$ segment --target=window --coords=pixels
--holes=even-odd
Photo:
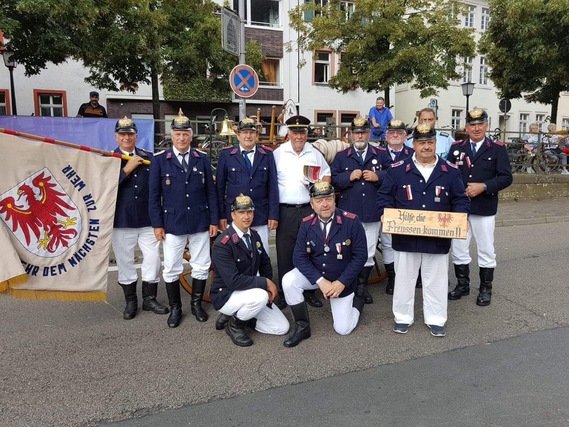
[[[542,124],[545,122],[546,114],[542,113],[536,113],[536,120],[535,120],[541,128]]]
[[[480,27],[481,31],[483,31],[487,30],[490,22],[490,12],[488,8],[482,8],[481,19],[481,23]]]
[[[316,117],[316,125],[320,126],[325,128],[327,138],[336,138],[336,132],[335,111],[315,111]]]
[[[464,58],[463,65],[463,73],[462,82],[471,82],[472,80],[472,66],[473,58]]]
[[[468,7],[467,5],[467,10],[465,15],[464,18],[464,26],[467,27],[474,27],[475,15],[475,11],[476,7],[474,6],[469,5]]]
[[[245,8],[244,13],[246,24],[252,25],[263,26],[278,27],[280,26],[279,15],[279,0],[244,0]],[[240,10],[238,9],[239,0],[233,0],[233,9],[236,11]]]
[[[562,130],[569,130],[569,118],[563,118],[562,121]]]
[[[6,90],[0,89],[0,116],[5,116],[10,114],[9,108],[7,100],[9,99],[8,92],[8,90]]]
[[[462,124],[462,116],[463,110],[461,109],[452,109],[451,114],[451,125],[452,129],[457,130],[461,129],[463,127]]]
[[[36,116],[49,117],[67,117],[67,108],[66,91],[61,91],[39,90],[34,89],[34,110]]]
[[[340,114],[341,136],[343,136],[344,135],[346,131],[350,130],[352,121],[357,117],[359,116],[359,112],[340,112]]]
[[[319,84],[327,84],[329,80],[330,76],[330,68],[331,58],[330,60],[331,53],[323,51],[318,51],[315,53],[314,72],[314,83]]]
[[[355,2],[351,1],[341,1],[340,4],[340,10],[344,12],[346,15],[346,19],[350,19],[352,16],[354,12],[355,8]]]
[[[485,57],[480,57],[480,66],[479,83],[486,86],[487,82],[488,78],[487,79],[488,71],[488,65],[487,65]]]
[[[280,60],[275,58],[266,58],[261,65],[262,73],[263,75],[259,83],[260,85],[269,86],[280,86]]]
[[[528,128],[529,117],[529,113],[520,113],[519,116],[519,130],[522,134],[527,132]]]

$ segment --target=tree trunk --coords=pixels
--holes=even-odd
[[[557,116],[559,103],[560,91],[559,93],[558,91],[557,96],[553,97],[551,107],[551,117],[550,122],[552,123],[556,123],[557,121]]]
[[[160,119],[161,119],[160,105],[159,92],[159,78],[157,73],[155,67],[151,67],[151,79],[152,99],[152,103],[154,123],[154,142],[155,144],[159,143],[161,138],[162,132]]]

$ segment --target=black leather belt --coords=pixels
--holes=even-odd
[[[281,203],[280,206],[283,206],[287,208],[302,208],[310,206],[310,203],[300,204],[287,204]]]

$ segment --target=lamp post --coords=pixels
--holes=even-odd
[[[13,115],[17,116],[17,111],[15,91],[14,80],[13,75],[13,71],[16,66],[16,62],[12,58],[12,53],[5,49],[4,49],[2,53],[3,58],[5,66],[8,68],[10,76],[11,94],[11,99],[12,109]]]
[[[474,87],[474,83],[473,83],[469,81],[461,84],[463,94],[466,98],[466,114],[468,114],[469,108],[469,97],[472,95]]]

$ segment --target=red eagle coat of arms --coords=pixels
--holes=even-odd
[[[60,255],[76,242],[81,232],[82,224],[80,212],[77,207],[63,188],[46,167],[15,186],[0,196],[0,217],[18,240],[28,251],[42,257],[55,257]]]

